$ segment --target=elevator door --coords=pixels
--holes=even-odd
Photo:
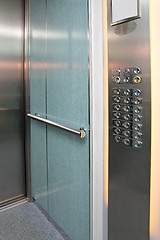
[[[23,102],[23,40],[24,8],[22,0],[1,0],[0,3],[0,205],[5,201],[25,195],[25,173],[24,150],[24,145]]]
[[[32,197],[47,213],[51,217],[59,231],[66,239],[79,240],[89,240],[89,104],[88,71],[88,12],[86,0],[46,0],[30,0],[30,111],[33,117],[37,117],[42,120],[31,119],[31,161],[32,183]],[[81,126],[86,129],[86,134],[85,138],[80,138],[80,136],[70,131],[66,131],[62,129],[44,123],[45,119],[61,125],[80,131]]]

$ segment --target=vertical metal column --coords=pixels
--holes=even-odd
[[[140,3],[141,18],[112,26],[111,5],[112,1],[108,0],[108,39],[109,61],[109,99],[110,123],[109,127],[110,131],[109,164],[109,240],[149,240],[149,220],[150,198],[150,163],[151,141],[151,82],[150,59],[150,40],[149,13],[150,9],[149,4],[149,0],[141,0]],[[126,75],[127,71],[134,71],[134,67],[141,68],[142,72],[138,76],[142,77],[142,82],[139,83],[138,78],[134,78],[133,75]],[[142,130],[142,135],[137,135],[135,126],[137,122],[141,122]],[[140,107],[140,114],[136,115],[135,107]],[[136,97],[135,92],[140,95],[139,99]],[[114,77],[119,75],[119,79]],[[139,137],[140,141],[136,142]]]

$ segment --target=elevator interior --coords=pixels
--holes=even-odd
[[[150,207],[151,189],[151,75],[150,26],[150,5],[149,0],[131,1],[109,0],[104,2],[95,0],[89,1],[84,0],[70,1],[43,0],[15,1],[2,1],[0,35],[2,59],[0,61],[0,116],[0,159],[2,163],[0,170],[0,205],[16,199],[26,197],[35,203],[66,239],[79,240],[99,239],[108,240],[148,239],[157,240],[152,233],[155,226],[149,218],[156,219]],[[121,13],[120,8],[124,3],[129,7],[132,1],[132,11]],[[152,195],[152,210],[154,200]],[[104,19],[102,24],[102,14]],[[119,7],[114,9],[115,5]],[[109,128],[109,137],[107,133]]]
[[[88,6],[86,0],[70,1],[43,1],[34,0],[26,1],[18,0],[13,2],[9,0],[1,2],[1,20],[2,24],[0,29],[2,58],[0,63],[2,73],[0,77],[1,104],[0,137],[1,147],[0,190],[0,199],[1,205],[22,197],[27,197],[38,205],[46,215],[52,219],[60,231],[70,239],[77,239],[89,240],[89,220],[89,151],[89,83],[88,60]],[[27,173],[25,179],[25,159]]]

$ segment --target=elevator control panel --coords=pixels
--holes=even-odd
[[[142,69],[138,67],[128,67],[124,68],[117,68],[112,70],[112,78],[115,86],[112,90],[112,114],[113,136],[117,143],[121,143],[128,146],[135,148],[142,148],[143,142],[143,126],[142,124],[143,120],[142,116],[143,110],[142,104],[143,100],[143,93],[141,89],[141,85],[143,80],[142,77]]]

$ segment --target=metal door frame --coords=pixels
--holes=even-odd
[[[90,141],[90,174],[89,172],[90,178],[90,240],[103,240],[103,159],[104,161],[103,144],[104,140],[103,133],[104,118],[103,103],[104,102],[103,95],[104,97],[103,90],[104,86],[103,81],[103,0],[98,1],[96,0],[86,0],[88,4],[88,39],[89,43],[88,62],[89,69],[88,72],[89,96]],[[31,177],[31,170],[30,147],[30,124],[27,118],[27,113],[30,112],[30,47],[29,34],[30,30],[29,17],[29,8],[30,0],[25,0],[25,54],[24,65],[25,73],[24,71],[25,89],[25,135],[26,155],[27,197],[32,202]],[[96,112],[98,108],[99,112]]]
[[[27,199],[28,197],[29,201],[32,201],[31,182],[31,168],[30,149],[30,125],[28,120],[27,119],[27,113],[30,112],[30,85],[29,87],[30,81],[30,50],[29,31],[30,31],[29,26],[29,0],[25,0],[25,24],[24,49],[24,78],[25,104],[25,148],[26,168],[26,177],[27,195]]]

